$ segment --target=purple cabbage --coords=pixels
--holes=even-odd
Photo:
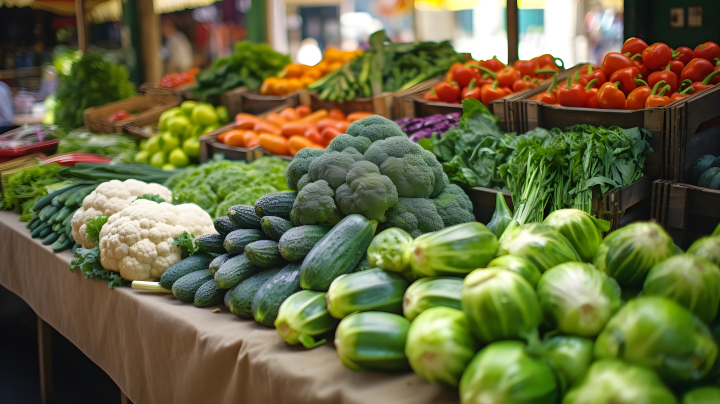
[[[424,138],[429,138],[435,132],[441,135],[449,130],[458,126],[461,113],[456,112],[445,114],[437,114],[422,118],[402,118],[395,121],[407,135],[408,133],[410,139],[416,142]]]

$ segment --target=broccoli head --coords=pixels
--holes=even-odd
[[[321,156],[325,153],[326,150],[309,148],[300,149],[286,168],[286,179],[288,188],[292,190],[297,190],[297,183],[302,177],[304,175],[308,173],[310,165],[315,159]]]
[[[374,115],[355,122],[354,122],[348,127],[347,132],[348,135],[356,137],[360,136],[368,138],[373,142],[393,137],[399,137],[407,139],[407,135],[402,130],[398,124],[388,119],[378,115]]]
[[[341,152],[346,149],[351,147],[355,149],[360,153],[364,153],[369,148],[372,143],[371,139],[361,136],[356,137],[346,134],[340,134],[332,140],[328,146],[327,145],[326,151],[334,151]]]
[[[471,201],[465,192],[458,185],[452,184],[446,186],[437,198],[431,199],[436,208],[438,213],[442,219],[445,227],[448,227],[463,223],[475,221],[475,218],[472,212],[473,208]]]
[[[386,212],[387,218],[386,227],[397,227],[406,231],[415,238],[425,233],[441,230],[445,227],[444,223],[435,206],[431,200],[422,198],[407,198],[401,197],[395,205]]]
[[[386,221],[385,212],[397,203],[398,199],[397,190],[394,184],[387,176],[381,175],[377,166],[367,161],[360,161],[352,165],[346,177],[346,182],[337,188],[335,194],[335,200],[342,213],[346,215],[353,214],[360,214],[371,220]]]
[[[436,156],[431,152],[427,150],[423,150],[423,154],[427,165],[432,170],[435,180],[433,191],[430,197],[433,198],[437,197],[442,191],[449,183],[448,175],[444,171],[442,165],[437,160]]]
[[[334,199],[334,192],[325,180],[320,180],[315,182],[307,184],[299,191],[290,214],[290,218],[294,226],[320,224],[326,224],[333,225],[339,222],[342,217],[338,212]]]
[[[313,182],[309,174],[304,174],[297,183],[297,190],[298,192],[302,190],[303,187]]]
[[[346,176],[351,166],[364,157],[356,149],[349,147],[342,152],[330,151],[317,158],[310,164],[308,173],[312,181],[325,180],[334,191],[341,185],[346,182]]]

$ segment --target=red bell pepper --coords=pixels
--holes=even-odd
[[[651,73],[648,79],[648,84],[652,89],[659,81],[664,81],[666,85],[670,85],[670,89],[668,95],[670,95],[676,91],[677,91],[680,85],[680,81],[678,77],[674,72],[670,71],[671,64],[668,64],[665,70],[658,71]]]
[[[558,103],[563,106],[572,107],[582,107],[585,103],[586,91],[583,85],[579,83],[573,83],[571,77],[568,77],[565,87],[559,89],[556,96]]]
[[[612,74],[608,81],[613,83],[618,82],[622,83],[620,89],[626,96],[639,85],[643,85],[645,83],[638,79],[640,75],[639,69],[635,67],[629,67],[627,68],[619,69]],[[639,80],[639,83],[635,81]]]
[[[597,101],[597,97],[598,89],[594,87],[594,86],[598,80],[593,78],[585,87],[585,102],[583,107],[588,108],[599,108],[599,105]]]
[[[450,82],[455,81],[454,74],[454,72],[455,68],[463,66],[463,64],[459,62],[454,62],[451,66],[446,73],[445,76],[446,81]]]
[[[435,92],[434,86],[433,88],[432,88],[424,94],[423,99],[427,101],[439,101],[439,100]]]
[[[512,67],[507,66],[496,73],[496,79],[501,87],[511,87],[516,80],[522,79],[518,71]]]
[[[700,82],[695,82],[688,88],[694,88],[694,95],[702,91],[714,86],[711,82],[714,78],[720,75],[720,70],[716,70],[711,73]]]
[[[622,85],[620,81],[614,83],[609,81],[604,84],[601,87],[598,91],[597,97],[600,108],[605,109],[625,109],[627,105],[625,94],[618,88]]]
[[[672,101],[669,96],[665,96],[665,93],[670,89],[670,85],[665,85],[663,81],[659,81],[661,82],[656,83],[647,99],[646,98],[645,108],[660,107],[668,104]],[[658,94],[657,92],[658,88],[664,85],[662,89]]]
[[[459,86],[456,82],[440,82],[435,85],[434,88],[435,93],[440,101],[450,103],[458,100],[460,96],[461,90]]]
[[[599,89],[600,86],[606,82],[607,82],[607,78],[603,70],[598,66],[593,66],[592,64],[588,64],[581,67],[580,72],[580,77],[590,82],[594,79],[598,79],[597,80],[594,85],[594,87]]]
[[[694,58],[700,58],[705,59],[711,62],[714,62],[716,58],[720,58],[720,47],[718,44],[709,41],[697,46],[694,50],[693,55]]]
[[[673,56],[672,51],[669,46],[663,43],[655,43],[646,48],[642,53],[642,57],[644,65],[651,71],[660,70],[662,66],[667,65]]]
[[[648,46],[646,42],[639,38],[631,37],[626,40],[623,45],[620,53],[625,54],[629,56],[642,53]]]
[[[557,78],[557,74],[553,75],[553,80],[547,91],[538,94],[529,98],[531,100],[532,100],[552,105],[557,104],[557,100],[554,91],[558,84]]]
[[[611,76],[614,72],[620,69],[635,66],[632,60],[627,56],[621,53],[617,52],[610,52],[605,55],[602,64],[602,69],[606,76],[607,77]]]
[[[555,58],[552,55],[548,54],[545,54],[538,56],[531,59],[533,61],[535,61],[540,68],[544,68],[544,66],[551,65],[557,67],[555,62]]]
[[[500,61],[495,57],[491,58],[493,59],[489,59],[477,62],[477,65],[485,68],[493,72],[496,72],[503,69],[506,65]]]
[[[463,88],[467,87],[472,80],[478,78],[478,75],[476,70],[466,66],[462,65],[456,67],[453,71],[453,81],[457,82],[460,87]]]
[[[677,92],[672,95],[671,98],[671,102],[674,102],[680,100],[689,96],[694,92],[695,88],[691,87],[689,87],[681,92]]]
[[[646,100],[650,95],[652,91],[650,87],[646,86],[640,86],[635,89],[628,95],[627,100],[627,110],[637,110],[645,108],[645,104]]]
[[[641,78],[646,79],[650,73],[649,69],[645,66],[642,60],[641,54],[636,54],[631,57],[631,59],[640,72],[641,76]]]
[[[521,79],[515,82],[512,87],[513,92],[517,92],[522,91],[529,88],[536,88],[540,86],[539,80],[533,79],[529,76],[526,76]]]
[[[714,76],[714,77],[711,81],[712,84],[720,84],[720,76]],[[716,66],[714,67],[714,71],[716,71],[720,70],[720,58],[714,60],[716,60]]]
[[[477,80],[473,79],[466,88],[461,91],[461,99],[466,99],[470,98],[480,100],[481,92],[481,87],[476,85],[476,81]]]
[[[694,55],[693,49],[683,46],[675,49],[675,53],[679,55],[673,58],[673,60],[682,62],[684,66],[685,65],[686,65],[694,58],[693,53]]]
[[[713,72],[714,68],[713,64],[707,60],[702,58],[694,58],[686,65],[681,73],[680,78],[681,81],[688,79],[692,81],[693,83],[702,81],[708,75]]]
[[[497,88],[499,83],[497,79],[491,84],[485,84],[481,89],[481,102],[487,106],[491,102],[495,100],[503,97],[507,95],[505,91],[501,88]]]
[[[663,67],[663,70],[667,70],[667,67],[668,66],[670,66],[670,70],[679,78],[685,65],[680,61],[678,60],[671,60],[668,65]]]
[[[523,61],[519,60],[514,63],[513,67],[518,71],[521,76],[527,76],[531,77],[531,78],[535,76],[535,70],[539,69],[539,66],[536,60],[527,60]]]
[[[541,66],[541,68],[540,69],[535,71],[535,72],[538,76],[539,77],[543,79],[547,79],[559,72],[559,68],[554,64],[549,64],[547,65]]]
[[[112,159],[93,154],[76,152],[74,153],[69,153],[49,158],[42,161],[41,164],[45,164],[56,163],[62,166],[74,166],[79,163],[109,164],[112,160]]]

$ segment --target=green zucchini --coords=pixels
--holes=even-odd
[[[41,233],[47,228],[51,228],[50,227],[47,223],[41,222],[42,223],[31,232],[31,237],[34,238],[39,238]]]
[[[55,253],[60,252],[72,247],[74,243],[75,243],[73,238],[67,235],[63,241],[63,237],[61,234],[61,236],[51,247]]]
[[[178,279],[172,286],[172,292],[175,298],[183,302],[191,303],[194,302],[195,295],[199,288],[208,281],[212,279],[213,275],[207,270],[198,271],[192,272]]]
[[[236,225],[232,222],[228,216],[223,216],[217,218],[214,222],[214,226],[217,232],[222,235],[226,235],[235,230],[241,229]]]
[[[218,269],[214,276],[218,286],[224,289],[230,289],[249,277],[262,270],[262,269],[252,264],[244,254],[240,254],[229,259]]]
[[[65,202],[66,206],[82,206],[84,199],[89,195],[97,188],[98,184],[94,184],[83,187],[79,189],[70,196]]]
[[[240,254],[244,253],[245,247],[249,244],[255,241],[268,239],[265,233],[260,230],[254,229],[240,229],[232,232],[225,237],[223,245],[225,251],[235,254]]]
[[[266,216],[261,219],[261,225],[262,229],[269,238],[275,241],[279,241],[282,235],[286,232],[294,227],[291,222],[282,218],[274,216]]]
[[[59,203],[59,198],[62,194],[55,196],[51,202],[52,205],[57,207],[59,208],[63,206]]]
[[[401,275],[377,268],[350,274],[342,275],[332,282],[326,295],[328,312],[335,318],[342,319],[354,312],[365,311],[381,311],[402,314],[403,297],[409,284]]]
[[[260,240],[248,244],[245,248],[245,256],[255,265],[259,267],[268,267],[282,264],[285,262],[278,249],[278,243],[272,240]]]
[[[290,221],[290,213],[297,195],[297,192],[278,192],[264,195],[257,200],[254,206],[255,208],[255,212],[259,217],[270,216],[277,216]]]
[[[224,239],[225,237],[219,234],[206,234],[195,239],[196,244],[200,250],[210,253],[222,254],[226,252],[223,246]]]
[[[56,232],[52,232],[43,238],[42,244],[45,245],[50,245],[54,243],[60,237],[60,233]]]
[[[698,185],[700,178],[706,170],[711,167],[713,163],[716,158],[712,155],[704,155],[693,162],[690,167],[688,171],[689,175],[689,183],[693,185]]]
[[[222,302],[225,295],[227,291],[219,288],[214,279],[210,279],[199,288],[195,294],[194,301],[194,305],[200,307],[204,307],[216,305]]]
[[[207,254],[200,253],[187,258],[167,268],[163,274],[162,274],[159,282],[160,286],[166,289],[171,289],[175,282],[182,277],[190,273],[207,269],[213,258]]]
[[[60,210],[60,208],[54,205],[50,204],[41,210],[39,214],[40,219],[44,222],[48,222],[50,218]]]
[[[57,201],[59,205],[64,206],[67,200],[76,190],[80,188],[80,189],[83,187],[74,187],[68,186],[62,189],[65,191],[63,192],[57,196]]]
[[[38,235],[38,238],[43,239],[47,237],[52,231],[52,227],[50,225],[46,224],[44,225],[46,225],[43,229]]]
[[[75,208],[63,221],[61,225],[66,226],[71,223],[71,221],[73,217],[79,208]]]
[[[61,224],[70,213],[73,209],[73,208],[66,206],[63,205],[58,212],[49,218],[47,222],[50,224],[60,223]]]
[[[63,226],[62,227],[62,223],[56,223],[52,225],[52,230],[56,232],[60,230]]]
[[[227,253],[214,257],[213,261],[209,264],[209,269],[211,273],[215,274],[224,263],[231,258],[235,256],[234,254]]]
[[[40,221],[39,217],[35,217],[26,225],[27,229],[29,229],[31,232],[36,228],[43,222],[41,221]]]
[[[87,183],[83,182],[77,182],[79,183],[72,184],[60,189],[50,193],[37,200],[32,209],[35,211],[39,211],[52,203],[53,199],[57,196],[62,194],[70,189],[76,188]]]
[[[327,291],[332,281],[341,275],[350,273],[362,259],[375,234],[378,222],[374,220],[369,220],[359,214],[351,214],[343,219],[324,236],[312,249],[305,258],[302,265],[301,278],[301,286],[305,289],[320,291]]]
[[[699,180],[697,185],[701,187],[708,188],[714,177],[719,173],[720,173],[720,167],[711,167],[706,170],[702,175]]]
[[[234,205],[228,211],[228,216],[232,223],[240,228],[247,229],[261,229],[260,218],[256,215],[254,206],[244,205]]]
[[[287,261],[295,261],[302,260],[323,237],[329,232],[330,228],[325,226],[313,225],[306,225],[292,228],[283,234],[278,243],[278,247],[281,254]]]
[[[279,307],[288,297],[301,290],[300,283],[300,273],[301,265],[298,263],[291,263],[287,265],[267,282],[263,284],[254,297],[251,305],[251,309],[253,316],[257,322],[264,326],[272,328],[278,313]]]
[[[374,267],[370,264],[366,254],[350,273],[355,273],[365,271],[370,269]]]
[[[232,292],[228,301],[230,311],[237,316],[244,319],[253,319],[252,307],[252,302],[259,289],[268,281],[279,272],[280,268],[270,268],[257,273],[241,282]]]

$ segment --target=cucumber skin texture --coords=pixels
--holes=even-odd
[[[213,258],[204,254],[197,254],[187,258],[169,267],[161,276],[159,283],[160,286],[167,289],[172,289],[173,284],[182,277],[190,273],[207,269]]]
[[[275,241],[279,241],[283,234],[294,227],[291,222],[282,218],[274,216],[266,216],[261,219],[261,225],[262,229],[269,238]]]
[[[235,256],[235,254],[226,253],[214,258],[209,265],[208,270],[213,274],[215,274],[224,263],[231,258]]]
[[[245,205],[235,205],[230,208],[228,212],[228,216],[232,223],[240,228],[249,229],[261,229],[260,218],[256,215],[254,206]]]
[[[278,192],[264,195],[257,200],[254,206],[255,208],[255,212],[259,217],[270,216],[277,216],[290,221],[290,214],[295,200],[297,196],[297,192]]]
[[[368,220],[364,216],[353,214],[344,218],[323,237],[312,249],[304,259],[301,272],[301,286],[306,289],[326,292],[332,281],[341,275],[350,273],[362,259],[375,234],[377,222]]]
[[[223,252],[227,252],[235,254],[240,254],[244,253],[245,247],[249,244],[256,241],[268,239],[265,233],[260,230],[254,229],[240,229],[230,233],[226,236],[223,244],[224,248]]]
[[[274,324],[280,306],[288,297],[301,290],[300,283],[300,274],[301,264],[297,263],[290,263],[263,285],[254,296],[251,306],[253,316],[257,322],[266,327],[274,328]]]
[[[233,292],[239,285],[240,284],[238,284],[227,290],[227,291],[224,296],[223,301],[224,304],[229,311],[230,308],[230,298]]]
[[[260,288],[268,281],[279,272],[279,268],[268,269],[258,273],[248,278],[239,284],[233,291],[229,299],[229,308],[232,313],[241,318],[246,319],[253,319],[252,309],[251,308],[253,299]]]
[[[297,261],[303,259],[322,238],[330,231],[329,227],[317,225],[307,225],[295,227],[289,230],[280,238],[278,247],[281,254],[287,261]]]
[[[326,295],[328,312],[335,318],[342,319],[354,312],[363,311],[377,311],[388,312],[403,315],[402,307],[404,295],[409,283],[399,274],[376,268],[340,276],[332,283]]]
[[[199,288],[195,294],[194,301],[194,305],[201,307],[213,306],[218,304],[222,302],[224,297],[227,290],[224,290],[218,287],[214,279],[210,279],[210,280],[206,282]]]
[[[231,289],[244,280],[262,270],[250,262],[244,254],[240,254],[226,261],[214,275],[215,280],[219,287],[225,289]]]
[[[190,303],[194,302],[196,292],[205,283],[213,278],[209,271],[204,270],[202,271],[198,271],[192,272],[182,277],[175,282],[172,287],[172,292],[175,298],[183,302]]]
[[[223,254],[226,252],[223,246],[224,241],[225,237],[219,234],[208,234],[196,238],[196,243],[200,250],[211,253]]]
[[[222,216],[215,219],[214,223],[214,227],[218,233],[222,235],[226,235],[233,231],[241,228],[233,223],[228,216]]]
[[[268,267],[283,264],[285,261],[280,254],[278,247],[278,243],[272,240],[261,240],[248,244],[245,248],[245,256],[255,265],[259,267]]]

